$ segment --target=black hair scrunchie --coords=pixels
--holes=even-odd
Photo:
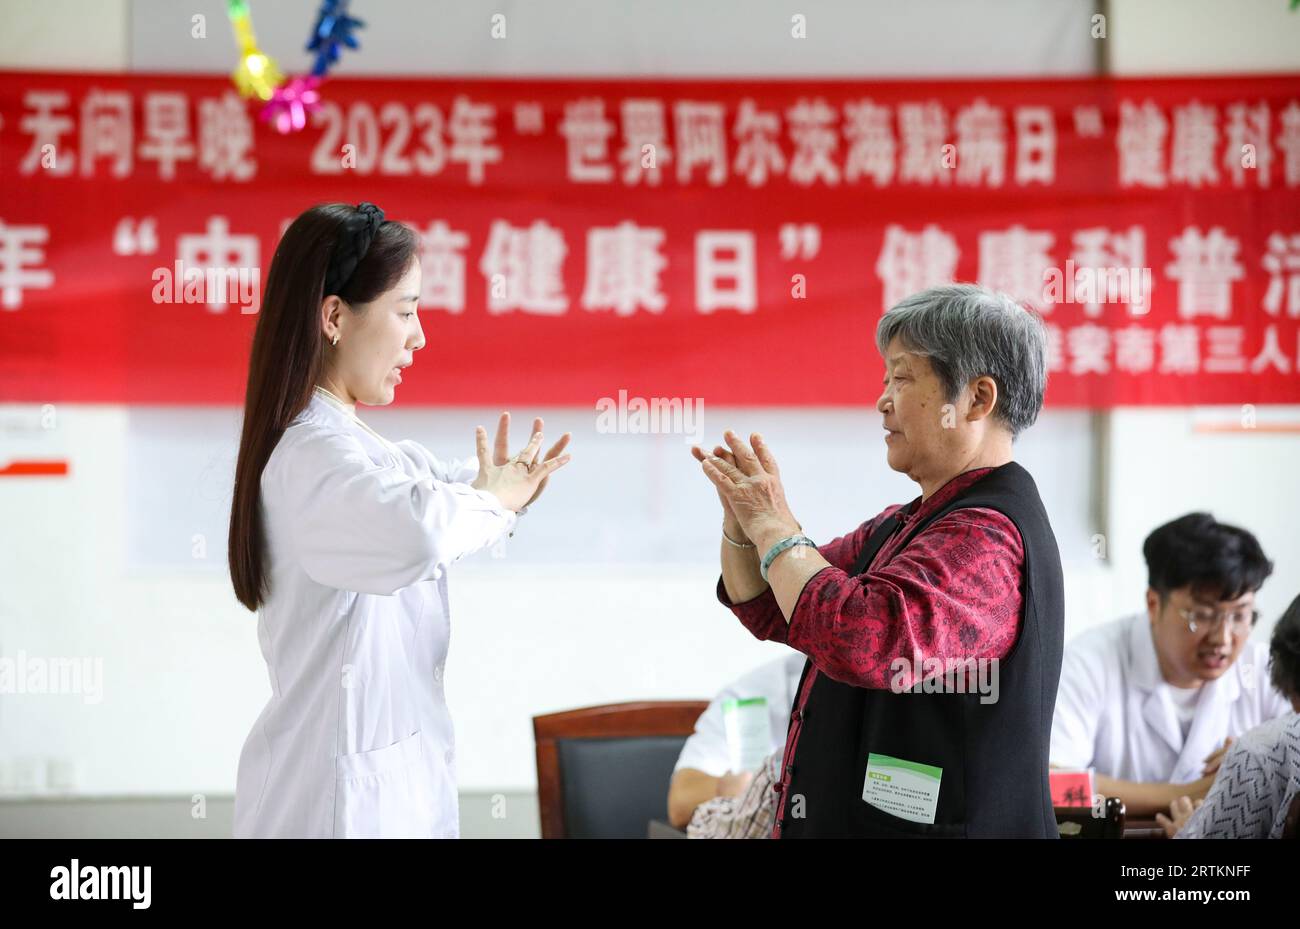
[[[345,287],[368,250],[380,226],[385,220],[385,215],[381,208],[371,202],[362,202],[355,207],[357,211],[345,221],[326,273],[324,284],[324,295],[337,294]]]

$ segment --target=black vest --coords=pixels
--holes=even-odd
[[[782,838],[844,837],[1059,837],[1048,782],[1050,732],[1062,660],[1064,612],[1062,570],[1056,540],[1032,476],[1012,461],[989,472],[937,512],[907,529],[906,544],[933,521],[958,508],[983,507],[1001,511],[1019,528],[1025,552],[1021,629],[1010,653],[997,666],[998,701],[984,704],[978,691],[931,693],[858,688],[818,673],[803,713],[791,714],[800,727],[780,828]],[[940,767],[942,772],[934,824],[918,824],[879,810],[862,799],[869,753]],[[862,573],[901,522],[891,517],[870,537],[850,574]],[[806,662],[797,693],[801,693],[812,663]]]

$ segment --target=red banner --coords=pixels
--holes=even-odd
[[[1300,76],[1150,80],[951,81],[331,80],[306,131],[281,137],[221,78],[3,73],[0,84],[0,401],[239,404],[264,275],[284,224],[313,202],[372,200],[422,233],[422,319],[428,343],[400,390],[403,403],[588,405],[609,396],[702,398],[717,405],[868,404],[878,396],[882,368],[872,340],[877,318],[895,299],[939,281],[975,279],[1037,305],[1050,331],[1048,405],[1300,403]]]

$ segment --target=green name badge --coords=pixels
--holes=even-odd
[[[912,822],[927,824],[934,824],[942,774],[942,768],[878,754],[870,753],[868,759],[862,799],[870,805],[887,813]]]

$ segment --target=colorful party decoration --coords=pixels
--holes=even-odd
[[[316,62],[311,73],[322,77],[331,66],[337,62],[340,54],[339,47],[344,46],[354,50],[360,48],[352,30],[363,27],[365,23],[347,14],[348,0],[324,0],[311,38],[306,50],[316,52]]]
[[[252,29],[251,19],[245,0],[231,0],[228,9],[241,55],[239,63],[232,74],[232,80],[242,96],[249,97],[255,96],[263,100],[269,100],[273,91],[283,80],[283,76],[275,62],[260,49]]]
[[[343,47],[354,50],[360,47],[354,31],[365,26],[364,22],[348,14],[349,0],[323,0],[305,50],[316,53],[311,73],[286,79],[275,62],[259,48],[253,28],[248,0],[228,0],[227,11],[240,51],[240,59],[231,79],[241,95],[263,101],[258,117],[269,122],[282,134],[298,131],[305,127],[308,115],[321,106],[320,86],[339,59]]]
[[[271,98],[261,110],[260,119],[271,121],[279,133],[285,134],[304,128],[308,115],[320,108],[319,78],[313,75],[292,77],[274,91]]]

